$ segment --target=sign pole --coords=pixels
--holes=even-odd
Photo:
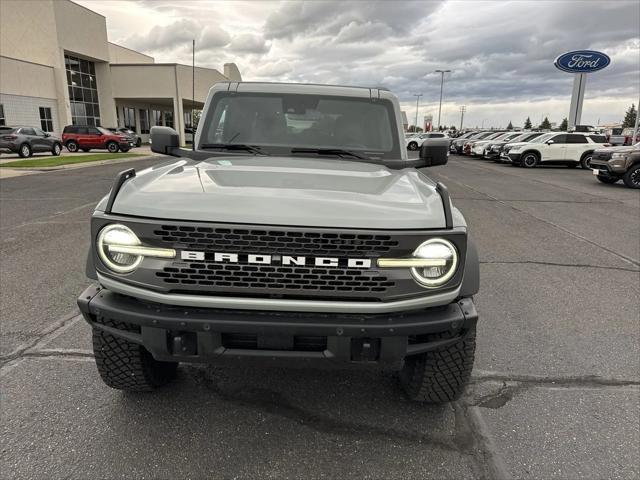
[[[584,99],[587,75],[583,73],[577,73],[574,78],[573,88],[570,106],[570,111],[568,123],[568,128],[571,129],[580,124]]]

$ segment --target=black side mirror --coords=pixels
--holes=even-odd
[[[179,135],[173,128],[161,126],[153,126],[150,131],[150,139],[151,149],[153,152],[167,155],[174,155],[174,150],[179,149]]]
[[[421,167],[428,167],[441,165],[445,165],[448,161],[449,149],[449,139],[443,138],[429,138],[424,141],[420,149],[419,158]]]
[[[545,142],[547,145],[550,145],[555,143],[554,140],[549,140]]]

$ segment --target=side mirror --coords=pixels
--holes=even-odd
[[[549,145],[556,143],[552,140],[549,140],[545,142],[548,146]]]
[[[419,155],[420,163],[419,167],[428,167],[441,165],[445,165],[448,161],[449,149],[449,140],[441,138],[429,138],[424,141],[421,146]]]
[[[169,127],[159,126],[153,126],[150,131],[150,139],[151,149],[153,152],[167,155],[173,155],[173,151],[179,148],[179,135],[175,130]]]
[[[45,137],[49,137],[52,135],[49,133],[45,132],[44,135]]]

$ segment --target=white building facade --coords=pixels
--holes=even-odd
[[[223,72],[207,68],[196,68],[194,79],[191,66],[176,64],[156,64],[151,56],[108,42],[105,17],[68,0],[0,1],[0,125],[30,125],[60,135],[65,125],[94,125],[106,127],[129,127],[147,141],[151,126],[164,125],[174,127],[180,135],[182,145],[190,128],[191,108],[202,108],[209,89],[214,83],[226,81],[241,81],[241,76],[235,64],[225,64]],[[195,84],[195,95],[192,95],[192,79]]]

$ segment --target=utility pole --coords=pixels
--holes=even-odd
[[[631,145],[634,145],[636,141],[639,132],[638,132],[640,116],[640,102],[639,100],[638,107],[636,110],[636,117],[633,135],[631,141]]]
[[[419,98],[424,95],[421,93],[419,94],[413,94],[413,96],[416,96],[416,111],[414,128],[414,132],[418,133],[417,132],[418,115],[419,103]]]
[[[465,107],[464,105],[460,107],[461,116],[460,125],[460,129],[458,130],[462,131],[463,122],[464,114],[466,110],[466,105]]]
[[[443,92],[444,74],[447,73],[451,72],[451,70],[437,70],[434,72],[442,74],[441,75],[441,79],[440,100],[439,104],[438,125],[438,131],[440,130],[441,112],[442,102],[443,96]]]

